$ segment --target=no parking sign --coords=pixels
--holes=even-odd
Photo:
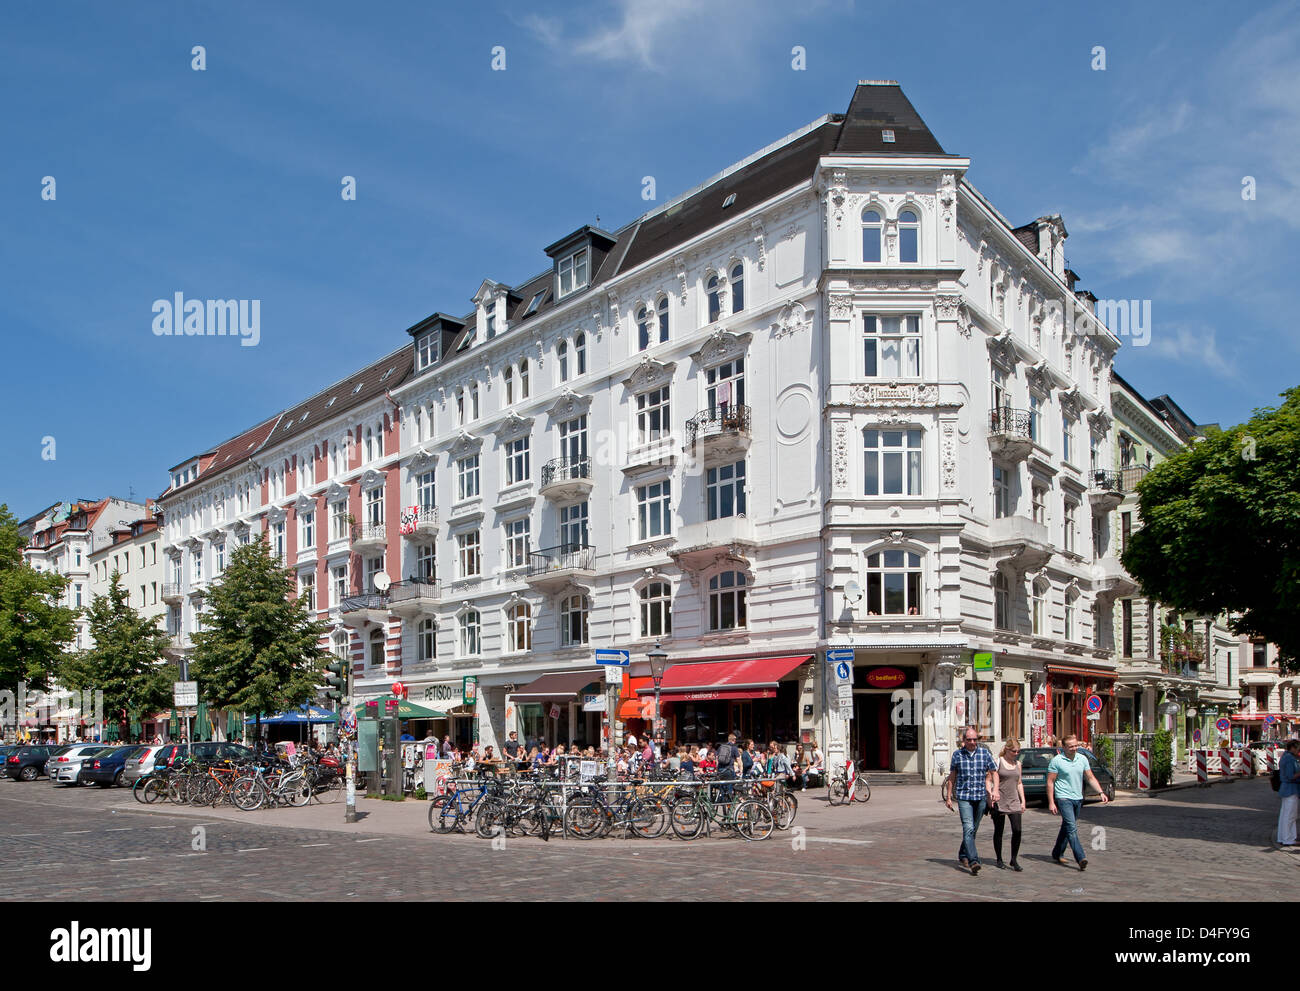
[[[1221,718],[1216,721],[1216,729],[1221,733],[1227,733],[1231,726],[1230,721],[1226,718]]]
[[[1095,694],[1090,694],[1086,701],[1086,706],[1089,713],[1098,713],[1102,710],[1103,701],[1099,695]]]

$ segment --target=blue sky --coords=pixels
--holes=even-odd
[[[886,5],[814,0],[717,5],[669,0],[543,6],[497,2],[259,3],[208,0],[44,3],[10,0],[0,7],[0,273],[0,326],[9,372],[2,399],[0,499],[21,517],[59,499],[160,492],[168,468],[408,342],[404,329],[434,310],[462,313],[484,277],[517,283],[548,265],[541,248],[585,222],[615,229],[645,210],[640,177],[654,175],[660,203],[824,113],[845,111],[857,78],[896,78],[945,148],[973,159],[969,177],[1014,224],[1059,211],[1069,228],[1068,261],[1098,297],[1152,299],[1151,345],[1122,349],[1116,367],[1145,395],[1171,394],[1199,422],[1237,423],[1300,379],[1300,337],[1290,324],[1300,193],[1291,165],[1300,149],[1300,2],[1250,7],[1166,3]],[[188,297],[261,299],[261,342],[253,348],[226,338],[160,338],[151,333],[152,302],[181,291]],[[340,199],[342,176],[357,177],[357,201]],[[490,71],[493,45],[506,47],[506,72]],[[791,70],[792,46],[806,46],[807,70]],[[206,71],[190,69],[194,45],[206,47]],[[57,200],[41,200],[42,177],[56,178]],[[1093,46],[1106,47],[1106,71],[1091,69]],[[1241,199],[1242,177],[1255,177],[1257,199]],[[41,460],[43,437],[56,438],[56,460]]]

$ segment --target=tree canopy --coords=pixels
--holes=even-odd
[[[1156,466],[1138,486],[1142,527],[1132,534],[1122,563],[1149,596],[1177,610],[1204,614],[1233,613],[1233,630],[1276,643],[1288,671],[1300,666],[1300,389],[1287,389],[1280,407],[1259,409],[1246,424],[1211,434]]]
[[[20,679],[37,688],[45,688],[47,674],[55,670],[75,636],[75,610],[59,604],[67,585],[67,579],[53,572],[38,572],[23,560],[24,543],[19,534],[18,521],[5,504],[0,504],[0,685],[12,691]]]

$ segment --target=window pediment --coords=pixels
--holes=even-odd
[[[691,355],[692,359],[703,368],[713,367],[735,358],[745,356],[752,334],[747,332],[739,335],[720,329],[708,337],[700,349]]]
[[[476,437],[461,429],[449,442],[449,454],[452,459],[456,459],[478,453],[482,446],[483,441],[482,437]]]
[[[588,412],[592,404],[593,397],[589,395],[585,396],[579,395],[571,389],[565,389],[558,399],[547,411],[548,416],[557,420],[567,420]]]
[[[383,473],[374,469],[369,469],[361,476],[360,483],[360,487],[364,490],[368,490],[380,487],[384,485],[386,477]]]
[[[671,382],[676,365],[675,361],[664,363],[648,357],[644,357],[628,378],[624,379],[622,384],[632,393],[639,393],[651,390]]]
[[[534,422],[534,418],[520,416],[512,410],[493,431],[499,441],[504,442],[512,440],[530,433]]]

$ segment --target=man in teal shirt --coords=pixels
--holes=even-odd
[[[1063,864],[1061,858],[1068,842],[1081,871],[1086,870],[1088,862],[1077,835],[1077,821],[1083,798],[1082,784],[1085,779],[1100,793],[1104,805],[1107,799],[1091,769],[1088,757],[1078,751],[1078,737],[1072,733],[1064,738],[1064,752],[1058,754],[1049,761],[1047,779],[1047,796],[1050,813],[1061,816],[1062,824],[1052,851],[1052,860],[1058,864]]]

